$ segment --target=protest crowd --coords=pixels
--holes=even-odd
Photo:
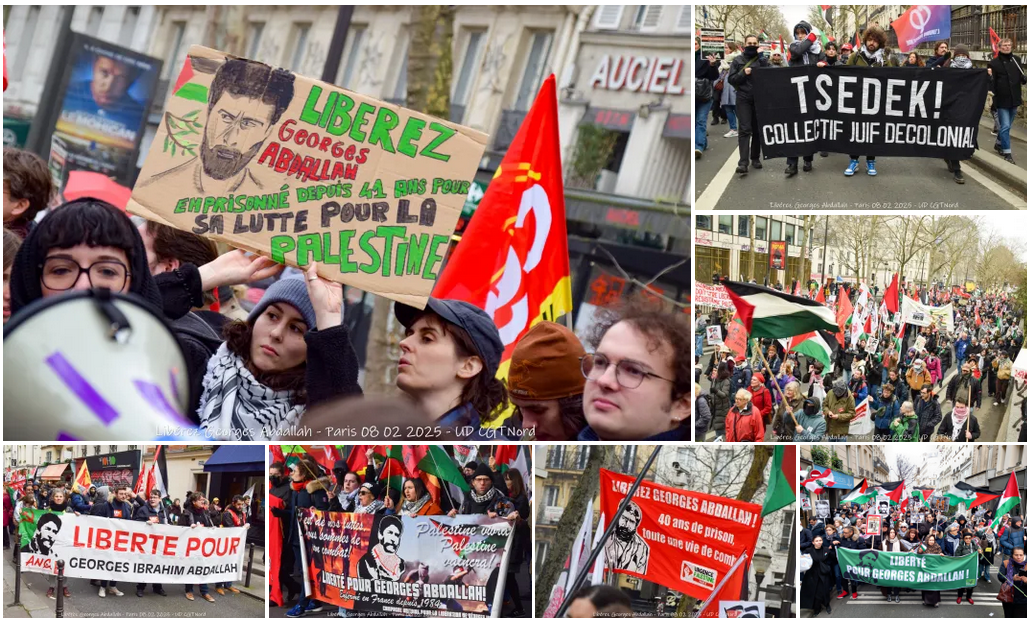
[[[146,484],[153,484],[152,478],[144,482],[145,468],[135,488],[125,484],[113,486],[97,486],[78,478],[73,482],[41,482],[34,480],[7,481],[4,499],[4,546],[13,550],[15,554],[33,549],[35,535],[47,524],[65,514],[195,528],[199,527],[218,528],[240,527],[250,530],[251,512],[263,513],[263,508],[253,506],[251,494],[237,495],[223,502],[218,498],[208,499],[202,491],[188,491],[181,497],[172,498],[155,487],[146,492]],[[115,581],[98,577],[88,580],[99,598],[126,596]],[[230,581],[216,582],[212,589],[221,596],[240,594]],[[56,599],[56,576],[47,573],[48,588],[46,597]],[[209,603],[215,602],[209,584],[199,584],[200,596]],[[170,594],[161,583],[151,583],[153,595],[166,597]],[[190,601],[195,600],[194,585],[184,583],[183,596]],[[137,597],[145,597],[147,583],[137,583],[133,591]],[[63,591],[63,598],[72,598],[72,593],[66,582]]]
[[[131,297],[169,327],[182,350],[188,373],[188,408],[184,420],[212,439],[261,440],[287,436],[312,420],[338,428],[374,424],[385,414],[406,426],[435,426],[448,440],[517,439],[533,433],[537,440],[682,440],[690,438],[688,368],[690,344],[686,317],[642,296],[597,322],[588,348],[563,324],[539,321],[515,344],[506,379],[496,378],[505,346],[493,318],[482,309],[461,300],[431,298],[423,311],[397,302],[394,318],[406,328],[395,383],[405,400],[365,399],[357,377],[361,370],[351,340],[341,286],[318,276],[316,264],[305,272],[241,250],[222,251],[208,238],[129,215],[124,210],[88,196],[57,205],[46,163],[32,153],[4,148],[4,322],[27,320],[44,299],[101,287]],[[133,352],[125,357],[160,360],[162,352]]]
[[[981,432],[980,410],[986,400],[1002,408],[1011,399],[1013,364],[1024,343],[1023,312],[1005,292],[966,292],[960,287],[917,290],[912,284],[902,289],[904,297],[931,308],[952,308],[952,327],[946,318],[915,325],[898,312],[897,277],[886,293],[834,283],[822,290],[813,282],[808,290],[795,283],[792,293],[800,298],[824,302],[829,294],[839,333],[820,331],[819,347],[810,347],[812,340],[766,338],[716,346],[704,368],[701,364],[706,326],[719,324],[722,335],[728,335],[732,315],[719,312],[696,320],[696,436],[702,440],[709,436],[729,441],[790,441],[803,442],[869,440],[880,442],[980,441]],[[1016,423],[1020,442],[1027,440],[1027,414],[1022,404]]]
[[[503,593],[485,603],[488,610],[501,601],[502,617],[524,617],[523,599],[530,598],[531,586],[517,582],[522,566],[530,569],[531,541],[531,498],[525,480],[531,477],[530,469],[510,466],[528,449],[515,446],[454,446],[467,451],[450,455],[442,446],[403,446],[402,453],[419,452],[431,462],[420,462],[420,471],[397,461],[399,446],[350,445],[346,460],[333,448],[316,456],[306,453],[293,453],[298,446],[271,446],[272,460],[269,469],[272,523],[270,538],[277,539],[280,558],[274,557],[275,543],[270,547],[271,599],[273,607],[288,607],[286,617],[301,617],[326,611],[345,617],[373,617],[375,604],[344,606],[325,602],[305,589],[303,559],[310,559],[312,549],[306,529],[301,529],[297,520],[305,510],[363,515],[373,516],[376,525],[409,517],[466,517],[479,516],[506,521],[513,531]],[[468,563],[447,568],[446,584],[487,584],[490,590],[496,590],[499,569]],[[416,564],[409,558],[399,561],[399,571],[374,576],[407,582],[428,582],[428,572],[436,567],[421,557]],[[410,603],[422,607],[416,615],[431,615],[440,605]],[[454,598],[441,606],[449,612],[465,610]],[[360,558],[360,577],[370,578],[374,573],[364,570],[365,558]],[[386,552],[395,556],[401,544]]]
[[[737,137],[740,154],[735,172],[740,177],[748,176],[750,169],[763,169],[762,123],[756,114],[761,92],[754,88],[754,75],[777,68],[808,67],[831,71],[844,67],[863,67],[873,72],[882,68],[906,68],[942,72],[958,72],[974,68],[969,47],[944,40],[933,41],[933,55],[927,56],[914,50],[904,53],[889,46],[885,29],[873,23],[845,42],[837,42],[817,30],[807,20],[794,24],[790,37],[783,35],[778,43],[763,32],[747,34],[741,42],[726,41],[723,59],[701,48],[698,36],[695,42],[696,107],[695,122],[696,134],[695,155],[698,160],[708,148],[707,133],[713,125],[729,126],[725,138]],[[1022,88],[1027,81],[1023,68],[1013,52],[1013,39],[993,35],[993,57],[987,63],[987,89],[992,95],[990,111],[993,122],[991,134],[995,136],[994,151],[1010,163],[1015,163],[1009,134],[1018,109],[1023,103]],[[867,176],[876,176],[879,171],[874,152],[849,154],[848,165],[836,171],[848,177],[856,175],[864,165]],[[944,158],[945,165],[956,183],[965,184],[959,159]],[[798,156],[788,156],[784,175],[789,178],[798,174]],[[803,173],[813,172],[815,150],[803,154]],[[828,158],[828,151],[819,151],[821,158]],[[763,90],[763,98],[772,95]]]
[[[845,501],[822,516],[808,511],[808,520],[801,530],[801,552],[805,560],[801,566],[801,605],[816,617],[822,612],[832,613],[831,600],[856,599],[877,587],[888,602],[899,604],[905,599],[918,599],[926,607],[939,607],[944,594],[948,602],[955,591],[955,604],[974,605],[974,587],[994,583],[1011,592],[1007,600],[999,593],[1005,618],[1022,619],[1027,613],[1027,569],[1024,552],[1024,525],[1022,516],[1005,514],[996,521],[995,511],[979,506],[971,511],[961,511],[965,506],[944,507],[937,497],[930,497],[926,503],[889,503],[889,510],[882,513],[875,499],[859,503]],[[956,558],[976,557],[977,576],[968,578],[959,589],[918,589],[915,581],[903,586],[870,584],[845,573],[839,559],[841,550],[863,557],[858,551],[875,551]]]

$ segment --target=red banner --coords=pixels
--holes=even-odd
[[[747,348],[748,332],[738,315],[737,310],[727,328],[727,335],[724,339],[724,345],[730,349],[736,355],[745,355]]]
[[[752,556],[762,523],[760,505],[712,495],[673,488],[644,480],[616,526],[607,524],[604,528],[616,530],[605,546],[607,567],[612,571],[647,580],[700,599],[707,598],[744,551]],[[609,520],[615,513],[634,481],[634,477],[602,469],[600,493],[602,512]]]
[[[281,520],[271,510],[267,512],[268,527],[268,544],[267,551],[270,569],[267,575],[270,601],[279,605],[284,604],[279,578],[283,541],[283,534]],[[267,500],[270,510],[286,508],[284,500],[272,494],[268,494]]]

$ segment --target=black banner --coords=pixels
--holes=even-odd
[[[988,73],[982,69],[935,69],[844,67],[837,68],[791,67],[754,70],[751,74],[764,159],[809,155],[822,151],[859,155],[969,159],[976,148],[978,128],[988,91]]]
[[[111,454],[96,456],[90,456],[86,458],[87,469],[93,484],[98,487],[106,485],[112,488],[112,494],[115,486],[121,485],[134,486],[139,473],[141,462],[141,450],[131,450]]]

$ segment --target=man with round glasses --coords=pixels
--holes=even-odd
[[[615,315],[611,315],[598,323],[593,333],[594,352],[581,357],[581,370],[586,379],[583,397],[584,414],[588,424],[578,436],[578,440],[632,440],[673,441],[690,439],[691,339],[685,315],[666,312],[646,300],[638,299],[629,302]]]

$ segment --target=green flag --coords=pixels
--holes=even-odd
[[[775,445],[774,450],[774,455],[769,478],[767,491],[760,516],[764,516],[796,502],[796,451],[794,445]]]
[[[420,471],[430,474],[445,482],[451,483],[464,491],[469,491],[470,488],[459,468],[452,458],[447,454],[441,446],[435,445],[430,445],[426,454],[419,462],[417,466]]]

